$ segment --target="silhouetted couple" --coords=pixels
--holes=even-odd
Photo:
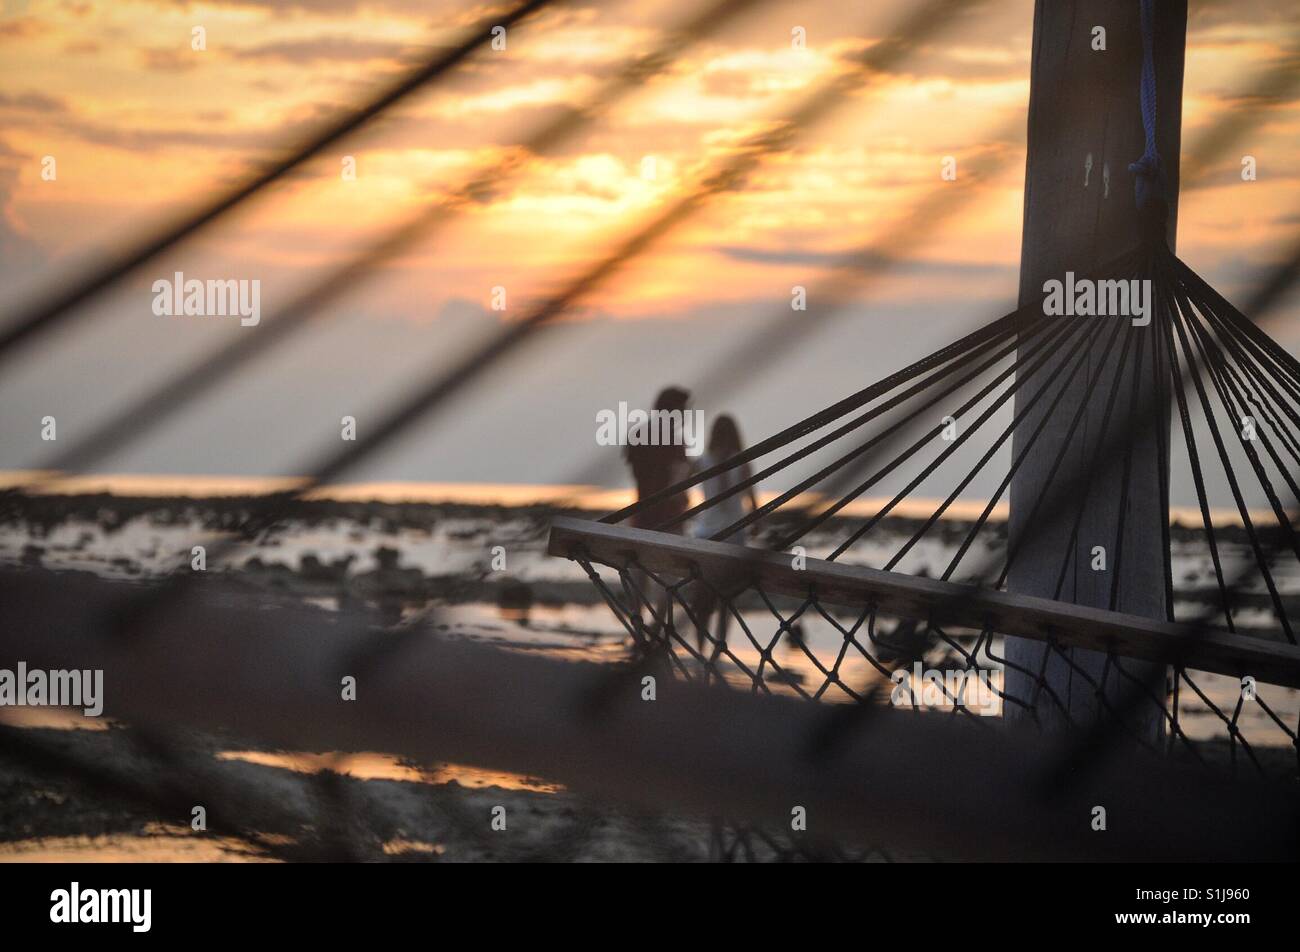
[[[670,439],[628,445],[625,454],[636,484],[638,501],[645,500],[687,478],[693,472],[703,472],[739,454],[743,448],[738,426],[732,417],[724,414],[714,419],[705,451],[693,464],[682,431],[673,432]],[[752,469],[746,463],[725,469],[703,481],[704,507],[689,526],[691,536],[744,545],[746,530],[738,529],[719,536],[755,508],[756,500],[752,485],[727,495],[728,491],[750,478]],[[695,622],[697,648],[703,653],[706,641],[712,643],[711,657],[725,645],[729,616],[724,608],[719,617],[717,634],[709,634],[709,623],[720,602],[715,589],[703,582],[694,582],[684,588],[682,596]],[[634,527],[679,533],[687,531],[683,520],[669,526],[690,508],[686,492],[678,492],[642,509],[631,518]],[[689,392],[677,387],[668,387],[659,394],[654,407],[659,419],[683,421],[689,410]],[[672,594],[665,593],[648,624],[653,633],[673,619]],[[648,579],[640,572],[637,581],[648,599]]]

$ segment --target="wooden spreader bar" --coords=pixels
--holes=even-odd
[[[881,613],[974,629],[989,627],[995,632],[1097,650],[1156,662],[1176,659],[1183,667],[1235,677],[1253,676],[1257,681],[1300,688],[1300,647],[1227,632],[1217,628],[1174,623],[962,584],[807,558],[803,568],[795,569],[792,555],[663,533],[561,517],[553,521],[548,544],[548,554],[571,559],[577,556],[618,569],[633,559],[650,571],[678,577],[687,575],[691,566],[723,592],[740,590],[756,583],[766,592],[804,598],[813,587],[820,602],[858,607],[873,603]]]

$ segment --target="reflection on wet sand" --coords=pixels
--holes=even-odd
[[[561,785],[550,783],[541,779],[508,772],[487,770],[465,765],[441,763],[426,767],[419,766],[390,755],[372,752],[331,752],[327,753],[248,751],[221,751],[216,756],[219,761],[236,760],[310,774],[326,770],[363,780],[380,779],[439,784],[454,782],[466,787],[498,787],[504,789],[553,793],[564,789]]]

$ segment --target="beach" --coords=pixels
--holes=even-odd
[[[11,758],[4,802],[19,805],[0,826],[0,859],[282,860],[346,856],[367,860],[516,859],[544,853],[582,859],[707,859],[713,832],[708,818],[637,814],[617,805],[592,803],[548,780],[455,764],[415,764],[383,752],[267,750],[243,738],[184,732],[164,738],[65,710],[0,708],[4,732],[81,765],[59,773]],[[285,518],[252,545],[226,550],[204,569],[254,604],[310,606],[325,616],[345,610],[369,616],[377,631],[398,626],[566,659],[614,664],[627,658],[626,633],[578,564],[545,554],[549,521],[560,514],[596,519],[617,494],[589,496],[585,506],[519,502],[517,497],[407,489],[364,492],[346,491],[294,503]],[[257,495],[160,493],[154,492],[67,492],[29,498],[0,532],[0,562],[35,572],[82,573],[139,586],[191,568],[195,545],[218,552],[218,543],[257,506]],[[257,833],[251,840],[205,833],[194,837],[189,814],[167,799],[141,804],[131,792],[167,790],[176,763],[200,786],[222,790],[221,801]],[[782,671],[772,690],[795,693],[820,678],[813,659],[831,659],[844,637],[829,623],[810,618],[800,647],[783,642],[773,648]],[[1212,577],[1198,532],[1178,524],[1172,531],[1174,575],[1180,613],[1204,603]],[[967,518],[944,519],[909,553],[901,571],[937,576],[972,524]],[[912,514],[885,520],[844,560],[879,566],[921,523]],[[809,558],[822,555],[863,520],[857,515],[832,521],[806,540]],[[1184,697],[1183,726],[1190,737],[1211,738],[1220,726],[1212,711]],[[1246,707],[1241,722],[1284,756],[1286,739],[1257,708]],[[972,563],[1005,551],[1005,523],[986,524],[972,548]],[[1207,674],[1197,679],[1217,705],[1233,708],[1235,680]],[[486,819],[497,806],[528,835],[492,839]],[[848,656],[841,667],[846,684],[881,679],[864,658]],[[1240,630],[1266,633],[1270,615],[1261,603],[1238,612]],[[736,606],[755,632],[771,631],[771,616],[752,599]],[[1295,720],[1300,692],[1271,689],[1270,702],[1284,719]],[[757,662],[761,648],[737,633],[728,646],[743,660]],[[1244,558],[1243,541],[1224,529],[1225,559]],[[1288,603],[1300,595],[1295,576],[1278,577]],[[822,700],[848,702],[848,694],[831,690]],[[1002,672],[988,672],[996,687]]]

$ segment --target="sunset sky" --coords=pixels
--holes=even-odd
[[[735,340],[755,333],[788,299],[791,285],[817,286],[839,255],[890,233],[911,206],[942,186],[963,193],[951,216],[867,287],[842,319],[724,395],[727,402],[753,440],[811,412],[1014,304],[1019,255],[1032,2],[1001,0],[937,28],[919,56],[840,102],[828,117],[642,256],[572,315],[578,320],[476,384],[441,423],[365,469],[367,478],[505,482],[617,481],[617,461],[591,472],[593,413],[623,400],[646,405],[665,382],[705,388]],[[414,379],[423,379],[632,230],[811,85],[844,70],[844,57],[889,34],[912,5],[768,2],[682,54],[667,75],[651,82],[435,236],[371,275],[274,359],[258,362],[187,414],[104,462],[105,472],[295,474],[343,413],[376,414]],[[279,146],[453,40],[491,6],[438,0],[209,0],[5,0],[0,18],[0,308],[5,311],[275,156]],[[565,3],[508,32],[506,50],[482,50],[449,79],[410,101],[87,311],[77,330],[44,343],[0,382],[0,469],[38,464],[49,448],[34,440],[39,416],[56,413],[70,438],[201,353],[250,328],[163,322],[149,311],[151,280],[172,275],[261,279],[263,312],[422,207],[592,90],[628,56],[644,52],[701,3]],[[1191,2],[1183,117],[1184,149],[1224,114],[1251,108],[1259,123],[1181,194],[1179,253],[1232,298],[1300,236],[1300,88],[1261,102],[1251,82],[1297,47],[1300,11],[1293,2]],[[1300,339],[1294,295],[1272,332],[1294,350]],[[1241,182],[1241,155],[1257,157],[1259,181]],[[493,286],[507,288],[507,313],[488,310]],[[940,162],[957,157],[959,181],[941,184]],[[356,158],[356,181],[340,176],[345,155]],[[57,179],[42,180],[43,157],[55,158]],[[192,49],[193,28],[203,27],[207,49]],[[806,49],[791,48],[796,26],[806,33]],[[989,168],[982,182],[960,171]]]

